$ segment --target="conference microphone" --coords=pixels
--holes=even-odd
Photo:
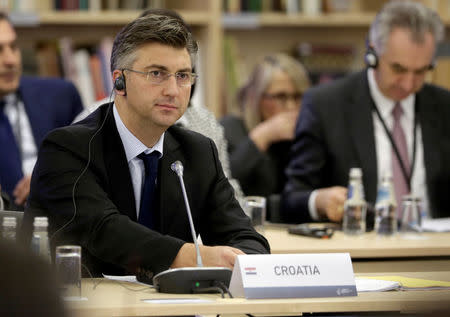
[[[153,277],[153,285],[158,292],[168,293],[186,294],[199,292],[203,289],[220,288],[224,285],[228,288],[233,270],[223,267],[204,267],[202,261],[196,234],[192,218],[192,215],[185,188],[183,177],[183,166],[181,162],[177,160],[171,164],[171,168],[178,176],[185,204],[192,236],[196,251],[197,267],[190,267],[171,269],[161,272]]]

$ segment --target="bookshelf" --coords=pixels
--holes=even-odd
[[[98,7],[94,10],[53,10],[51,4],[44,5],[39,1],[40,6],[35,6],[33,10],[21,11],[11,11],[10,13],[18,35],[18,42],[20,47],[29,53],[24,55],[31,55],[37,43],[49,41],[57,41],[64,37],[69,37],[75,46],[93,46],[99,43],[105,37],[113,38],[123,26],[138,16],[143,10],[99,10]],[[200,101],[209,107],[213,112],[217,113],[220,106],[220,85],[209,85],[205,87],[206,83],[215,83],[218,76],[222,57],[222,33],[220,17],[221,13],[221,2],[217,0],[212,1],[194,0],[185,1],[165,0],[161,2],[164,7],[176,10],[192,27],[193,32],[199,43],[201,57],[199,61],[200,76],[197,87]]]
[[[241,12],[235,8],[232,13],[223,11],[232,1],[235,5],[242,0],[147,0],[140,3],[150,3],[154,1],[167,8],[177,10],[192,27],[193,32],[200,44],[200,76],[197,88],[200,101],[213,111],[219,117],[235,108],[233,94],[227,87],[227,60],[228,56],[224,56],[225,43],[232,43],[231,51],[235,56],[235,86],[244,80],[258,58],[264,55],[281,51],[292,54],[300,42],[316,44],[346,45],[355,47],[355,55],[349,69],[354,70],[363,68],[363,56],[365,49],[365,41],[368,29],[377,12],[386,1],[353,0],[299,0],[321,2],[320,11],[312,14],[300,10],[288,13],[286,8],[276,11],[267,9],[267,5],[277,2],[276,0],[262,0],[260,11]],[[94,0],[89,1],[96,8],[83,10],[52,10],[53,0],[35,1],[34,8],[12,13],[16,15],[16,28],[19,38],[19,45],[29,51],[40,41],[53,41],[65,36],[71,38],[75,45],[95,45],[105,37],[113,37],[127,23],[138,16],[143,10],[102,9],[101,5],[116,3],[128,3],[134,1]],[[446,25],[450,27],[450,0],[419,0],[438,11]],[[346,4],[344,10],[332,8],[336,1]],[[437,78],[446,79],[446,75],[442,73]],[[285,0],[278,3],[287,3],[293,0]]]

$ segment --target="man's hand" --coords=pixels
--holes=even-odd
[[[30,191],[30,187],[31,175],[25,175],[18,183],[13,191],[14,201],[16,205],[20,206],[24,205],[25,202],[28,197]]]
[[[318,213],[322,216],[326,216],[330,221],[337,222],[341,221],[343,217],[343,206],[347,196],[347,188],[339,186],[335,186],[333,187],[323,188],[318,190],[315,202]]]
[[[204,266],[219,267],[225,267],[233,269],[235,261],[237,255],[246,254],[238,249],[232,247],[226,246],[216,246],[212,247],[208,246],[200,245],[200,252]],[[196,257],[195,245],[192,243],[185,243],[180,249],[171,266],[171,268],[188,267],[193,267],[197,266]]]

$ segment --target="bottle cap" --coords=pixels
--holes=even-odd
[[[34,219],[34,223],[33,223],[35,227],[38,226],[46,226],[47,228],[48,224],[48,218],[46,217],[35,217]]]
[[[349,173],[351,178],[354,177],[362,177],[362,169],[360,168],[351,168]]]
[[[16,226],[16,218],[14,217],[4,217],[3,220],[3,226],[14,227]]]

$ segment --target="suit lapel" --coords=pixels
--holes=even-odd
[[[374,133],[372,113],[373,101],[370,94],[366,71],[359,73],[362,75],[357,77],[358,81],[354,88],[355,92],[354,97],[349,104],[346,115],[346,122],[348,123],[350,134],[354,144],[358,162],[363,170],[363,177],[365,190],[367,195],[366,199],[369,201],[375,201],[377,188],[377,165]],[[370,182],[368,180],[375,180]]]
[[[440,128],[442,122],[441,118],[441,114],[435,102],[435,99],[426,92],[426,88],[424,88],[416,94],[416,114],[418,117],[418,122],[421,128],[423,149],[424,160],[427,188],[432,188],[429,179],[436,179],[436,176],[440,171],[445,170],[441,166],[442,163],[440,157],[442,151],[436,150],[442,148],[439,144]]]
[[[121,139],[116,126],[111,105],[107,110],[109,114],[105,125],[103,134],[105,159],[106,170],[110,181],[109,187],[110,185],[111,198],[114,202],[121,213],[126,215],[132,220],[137,221],[135,200],[132,182],[126,156]]]
[[[158,178],[159,186],[159,220],[161,233],[166,233],[170,231],[171,218],[172,219],[179,216],[178,212],[180,208],[184,207],[184,202],[178,177],[171,169],[171,164],[177,160],[180,160],[184,166],[186,161],[186,160],[180,149],[180,143],[174,138],[169,128],[165,133],[164,140],[163,156],[160,162],[160,166]]]

